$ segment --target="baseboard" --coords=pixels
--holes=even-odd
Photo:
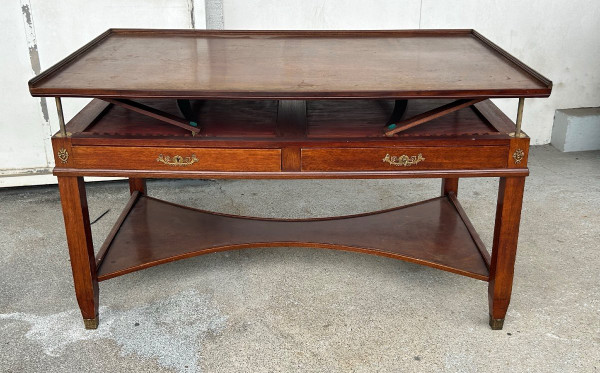
[[[52,175],[52,168],[38,168],[40,169],[0,170],[0,188],[30,186],[58,184],[56,176]],[[120,180],[125,178],[113,177],[85,177],[85,182]]]

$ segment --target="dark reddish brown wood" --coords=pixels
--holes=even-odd
[[[487,281],[488,270],[471,235],[451,201],[445,197],[441,197],[398,208],[371,213],[331,218],[285,220],[243,217],[197,210],[147,197],[140,197],[129,211],[122,213],[127,217],[115,226],[116,235],[111,240],[105,259],[99,269],[99,279],[103,280],[144,268],[187,257],[224,250],[257,247],[292,246],[303,246],[346,250],[385,256],[417,263]]]
[[[451,202],[452,202],[463,221],[472,238],[478,249],[488,269],[490,268],[491,259],[490,255],[475,229],[469,219],[466,213],[458,201],[455,192],[448,192],[447,196]]]
[[[143,194],[147,194],[147,190],[146,179],[142,178],[129,178],[129,183],[130,193],[133,194],[136,192],[142,193]]]
[[[278,101],[207,101],[199,108],[201,125],[206,131],[202,138],[192,137],[184,130],[122,108],[113,106],[97,115],[87,115],[91,123],[83,127],[85,131],[74,133],[71,141],[75,146],[77,164],[59,165],[54,173],[62,175],[120,176],[140,178],[155,177],[226,178],[337,178],[478,177],[528,174],[527,169],[506,171],[505,167],[511,156],[506,150],[501,157],[494,152],[509,148],[512,140],[508,135],[495,129],[505,119],[493,113],[494,106],[489,100],[475,105],[491,113],[493,119],[489,119],[473,106],[433,120],[424,125],[410,129],[393,138],[380,137],[381,124],[386,121],[393,109],[393,101],[385,100],[355,101],[309,101],[306,108],[296,102],[291,105],[282,105],[286,115],[280,115],[278,124]],[[434,144],[439,162],[430,163],[434,159],[425,154],[427,166],[415,168],[387,165],[373,155],[383,150],[399,157],[401,150],[413,152],[427,149]],[[168,151],[173,155],[189,156],[195,153],[200,161],[184,168],[155,164],[157,154]],[[332,171],[301,171],[300,149],[332,149],[332,154],[325,150],[312,165]],[[407,109],[407,115],[415,115],[448,102],[439,100],[412,100]],[[147,104],[176,114],[177,107],[172,100],[149,100]],[[308,127],[306,137],[298,137],[304,124]],[[260,149],[269,149],[268,160],[261,155]],[[248,152],[243,149],[255,149],[259,153]],[[306,123],[301,119],[306,112]],[[209,148],[219,148],[212,152]]]
[[[154,144],[162,146],[196,146],[200,142],[205,146],[231,146],[233,139],[241,148],[246,144],[251,147],[275,147],[313,143],[342,143],[344,139],[361,140],[360,144],[390,144],[393,140],[382,136],[381,129],[395,106],[392,100],[361,100],[309,101],[305,110],[302,105],[285,105],[286,115],[277,120],[278,106],[277,101],[221,101],[211,100],[198,107],[198,124],[203,130],[203,137],[192,137],[188,131],[114,105],[90,124],[85,131],[73,132],[73,144],[82,145],[147,145],[149,140]],[[433,120],[423,125],[412,128],[395,136],[415,144],[436,141],[436,145],[458,144],[472,141],[474,136],[484,146],[508,139],[507,135],[499,131],[480,114],[470,107]],[[446,104],[449,100],[413,100],[407,108],[406,115],[413,116]],[[176,104],[171,100],[142,100],[144,104],[172,114],[177,114]],[[306,122],[307,130],[301,129]]]
[[[79,168],[88,168],[107,167],[114,170],[123,169],[156,170],[161,170],[178,172],[191,170],[214,171],[252,171],[277,172],[281,170],[281,151],[277,149],[261,149],[197,148],[193,149],[185,148],[171,148],[139,147],[79,146],[73,150],[75,160]],[[176,157],[183,157],[183,162],[174,163]],[[161,155],[164,161],[160,161]]]
[[[483,98],[479,99],[473,99],[469,100],[465,99],[455,101],[442,106],[420,114],[414,117],[406,119],[398,123],[396,123],[394,128],[386,127],[385,135],[390,137],[398,133],[443,116],[448,114],[470,106],[483,100]]]
[[[346,148],[310,148],[302,149],[302,171],[309,171],[386,171],[453,169],[485,169],[506,167],[506,160],[501,158],[508,153],[508,148],[503,146],[475,147],[452,147],[452,152],[446,147],[436,147],[432,147]],[[404,156],[418,158],[415,162],[404,165],[397,165],[397,159]],[[390,158],[393,164],[385,159]],[[417,157],[421,153],[421,158]],[[396,161],[392,158],[396,157]]]
[[[44,71],[40,74],[33,78],[29,82],[29,86],[30,88],[43,81],[55,74],[76,60],[81,57],[90,50],[96,47],[100,44],[110,36],[115,33],[115,29],[109,29],[104,32],[71,54]]]
[[[296,172],[301,171],[301,151],[300,147],[294,146],[289,147],[284,147],[282,150],[282,171],[287,172]]]
[[[379,98],[401,99],[421,97],[455,98],[498,97],[547,97],[551,90],[551,82],[541,76],[470,30],[454,31],[411,30],[407,31],[325,31],[313,32],[264,31],[138,30],[113,30],[51,69],[30,81],[30,92],[36,96],[66,96],[140,98],[145,97],[214,99],[247,98],[274,99]]]
[[[492,253],[490,267],[490,277],[488,289],[490,322],[492,329],[502,329],[511,296],[515,261],[516,255],[525,178],[521,177],[500,177]]]
[[[273,138],[276,132],[277,101],[268,100],[262,101],[223,100],[193,101],[191,105],[198,124],[202,131],[202,137],[192,137],[191,132],[182,128],[168,124],[162,121],[112,104],[108,111],[97,117],[97,121],[89,123],[89,127],[84,131],[73,134],[74,138],[90,138],[95,139],[94,145],[98,145],[99,139],[110,137],[112,141],[116,141],[120,138],[135,142],[147,142],[149,138],[156,142],[165,139],[172,142],[176,141],[181,144],[192,142],[196,144],[204,138],[218,138],[222,141],[231,137],[248,139],[257,138]],[[138,101],[146,106],[150,106],[162,112],[175,116],[180,115],[175,100],[151,100],[147,99]],[[94,101],[104,102],[98,99]]]
[[[72,148],[71,139],[67,137],[56,137],[56,136],[51,139],[53,148],[55,167],[71,167],[75,164],[73,160],[72,154],[73,154]]]
[[[322,138],[332,139],[341,138],[368,138],[368,141],[391,141],[383,137],[382,129],[394,109],[394,102],[389,100],[329,100],[327,101],[307,101],[308,131],[308,137],[317,141]],[[498,135],[498,131],[488,123],[486,119],[468,107],[431,120],[421,126],[411,128],[394,135],[405,139],[413,141],[420,136],[431,139],[438,136],[438,140],[470,135],[476,135],[479,139],[482,135],[491,134]],[[405,111],[404,117],[413,117],[448,104],[450,100],[433,100],[411,100]]]
[[[527,168],[529,145],[530,140],[529,137],[521,138],[515,138],[517,137],[511,139],[508,155],[508,168]]]
[[[489,97],[547,97],[553,83],[472,30],[332,31],[111,30],[29,82],[31,93],[37,95],[100,97],[128,108],[93,100],[67,126],[68,136],[52,139],[77,296],[87,327],[96,326],[98,299],[97,274],[103,280],[162,263],[209,252],[248,247],[281,246],[308,246],[356,251],[401,259],[489,281],[490,326],[501,329],[510,298],[524,179],[527,174],[528,138],[513,138],[514,124],[488,100],[474,103]],[[146,177],[257,179],[368,178],[442,177],[442,197],[386,211],[337,218],[285,220],[239,217],[196,210],[146,197]],[[132,197],[101,249],[95,263],[82,176],[128,176]],[[491,258],[456,198],[459,177],[501,177],[493,248]],[[175,99],[193,99],[179,102],[186,118],[196,118],[203,134],[194,138],[190,128],[164,123],[165,118],[184,125]],[[382,126],[401,117],[403,107],[396,100],[411,98],[403,117],[411,118],[399,123],[393,137],[385,137]]]
[[[442,196],[448,195],[450,193],[454,193],[452,194],[457,195],[458,189],[458,184],[459,178],[443,178],[442,181],[441,192]]]
[[[509,61],[528,73],[539,81],[544,83],[548,88],[552,89],[552,82],[541,74],[525,64],[491,41],[475,30],[471,30],[471,34],[476,38],[480,40],[487,46]]]
[[[96,256],[96,268],[99,268],[103,261],[106,255],[107,251],[119,230],[121,226],[136,202],[143,194],[138,191],[133,191],[130,198],[124,209],[119,216],[115,224],[107,236],[98,252]]]
[[[107,168],[97,169],[55,168],[52,173],[57,176],[80,176],[117,177],[162,178],[219,179],[358,179],[371,178],[375,179],[396,178],[447,178],[480,177],[521,176],[529,176],[528,168],[522,169],[473,169],[451,170],[411,170],[389,171],[312,171],[262,172],[232,171],[207,171],[151,170],[125,169],[119,170]]]
[[[279,138],[264,142],[264,138],[241,137],[221,138],[203,138],[201,145],[205,148],[215,148],[232,147],[234,143],[237,148],[266,148],[270,149],[291,146],[316,147],[346,147],[367,148],[384,147],[396,145],[417,146],[466,146],[474,144],[484,146],[508,146],[508,134],[481,134],[463,135],[454,137],[442,135],[401,137],[402,143],[395,143],[382,137],[378,138],[355,138],[351,136],[345,138],[340,136],[327,139],[323,138],[302,140],[296,139],[287,141]],[[148,144],[150,139],[153,146],[175,147],[182,148],[195,148],[200,144],[190,137],[168,138],[153,137],[148,135],[139,137],[114,135],[93,135],[88,137],[73,136],[72,141],[73,145],[100,146],[138,146],[142,147]]]
[[[307,127],[307,117],[306,112],[307,110],[306,101],[300,100],[278,100],[277,125],[277,136],[280,138],[305,138]],[[286,146],[282,148],[282,156],[281,163],[282,171],[301,171],[301,151],[299,146]]]
[[[121,99],[103,98],[103,100],[115,105],[121,106],[129,110],[131,110],[143,115],[148,116],[161,121],[184,129],[190,131],[194,134],[200,133],[200,129],[191,125],[189,121],[183,119],[171,114],[143,104],[141,103],[125,99]]]
[[[68,245],[76,295],[86,328],[95,329],[98,324],[99,293],[92,237],[84,182],[82,177],[67,177],[59,176],[58,181]]]
[[[474,105],[471,108],[489,123],[493,127],[496,132],[508,134],[515,131],[516,127],[514,122],[509,118],[495,105],[489,100],[485,100]]]

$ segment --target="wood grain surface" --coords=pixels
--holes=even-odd
[[[455,205],[455,201],[441,197],[398,208],[371,213],[331,218],[285,220],[243,217],[197,210],[148,197],[132,197],[133,205],[126,207],[125,218],[119,221],[113,230],[117,234],[109,235],[108,248],[98,271],[99,280],[103,280],[144,268],[187,257],[224,250],[257,247],[296,246],[336,249],[361,252],[410,261],[487,281],[488,277],[487,265]]]
[[[547,97],[550,93],[552,83],[472,30],[347,31],[313,31],[309,32],[267,31],[137,30],[112,30],[30,81],[30,91],[34,96],[139,97],[209,98],[303,98],[308,99],[331,98],[498,97]]]

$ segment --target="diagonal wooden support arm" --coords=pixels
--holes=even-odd
[[[193,135],[199,134],[200,130],[195,122],[185,120],[176,116],[131,100],[123,99],[101,98],[105,101],[151,117],[187,130],[191,131]]]
[[[391,124],[386,126],[385,136],[390,137],[397,133],[416,126],[461,109],[472,105],[484,100],[486,98],[480,98],[476,99],[461,99],[412,117],[395,124]]]

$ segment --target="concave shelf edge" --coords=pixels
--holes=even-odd
[[[303,247],[322,248],[358,252],[398,259],[435,268],[485,281],[489,281],[489,256],[457,200],[452,195],[435,198],[391,209],[361,214],[326,218],[302,219],[278,219],[245,217],[211,212],[183,206],[134,193],[97,255],[98,282],[157,265],[199,255],[228,250],[258,247]]]

